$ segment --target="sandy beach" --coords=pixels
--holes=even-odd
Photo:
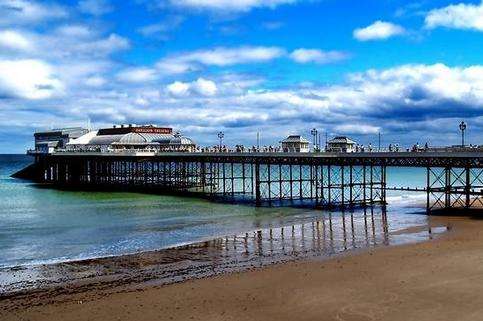
[[[377,248],[323,260],[315,258],[258,268],[253,268],[245,272],[228,274],[163,286],[145,286],[135,289],[127,286],[107,289],[93,285],[75,293],[56,291],[49,296],[35,294],[1,300],[0,320],[479,320],[483,312],[481,301],[483,294],[483,232],[483,221],[473,218],[431,217],[432,224],[449,226],[450,230],[432,240],[415,244]]]

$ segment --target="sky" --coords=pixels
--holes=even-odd
[[[214,145],[218,143],[217,132],[224,131],[226,144],[255,145],[258,131],[263,145],[276,145],[289,134],[300,134],[311,140],[310,130],[315,127],[322,136],[346,135],[363,144],[376,144],[380,132],[383,145],[398,143],[405,146],[428,143],[433,146],[460,144],[458,125],[463,120],[468,124],[467,143],[483,144],[483,2],[450,0],[195,0],[101,0],[57,1],[0,0],[0,153],[22,153],[33,144],[33,131],[72,126],[111,127],[114,123],[155,124],[172,127],[202,145]]]

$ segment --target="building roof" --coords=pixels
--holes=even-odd
[[[80,127],[71,127],[67,128],[60,128],[37,132],[33,135],[36,137],[41,136],[55,136],[68,135],[71,137],[75,137],[75,136],[79,137],[89,131],[88,130],[84,128]]]
[[[70,142],[69,145],[109,145],[113,144],[118,145],[137,145],[156,144],[162,141],[170,142],[174,135],[168,134],[146,133],[137,133],[131,132],[123,134],[109,135],[98,135],[98,131],[92,131]]]
[[[338,136],[328,141],[328,144],[356,144],[356,142],[345,136]]]
[[[171,145],[195,145],[195,143],[189,138],[182,136],[175,136],[174,139],[173,137],[169,143]]]
[[[301,136],[302,135],[291,135],[282,141],[282,143],[309,143],[309,141]]]
[[[97,131],[91,131],[87,133],[86,134],[79,137],[71,140],[67,145],[81,145],[88,144],[91,139],[97,135]]]
[[[163,145],[169,145],[171,141],[174,137],[173,135],[163,135],[163,137],[159,137],[153,140],[155,141],[152,142],[157,143]]]
[[[153,125],[142,125],[140,126],[136,125],[131,124],[127,125],[115,126],[108,128],[99,129],[98,134],[99,136],[104,135],[118,135],[131,133],[154,134],[172,134],[172,128],[164,127],[160,127]]]
[[[117,132],[104,129],[96,131],[91,131],[80,137],[70,141],[67,145],[71,146],[76,145],[92,145],[97,146],[120,145],[162,145],[166,146],[187,145],[196,145],[194,141],[189,138],[182,136],[178,133],[174,134],[170,133],[165,133],[157,131],[151,132],[147,131],[150,127],[128,127],[127,129],[137,128],[141,128],[142,132],[133,131]],[[159,128],[153,127],[152,128],[158,129]],[[121,128],[126,129],[126,127]]]

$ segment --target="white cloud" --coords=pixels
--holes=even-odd
[[[162,74],[172,75],[185,73],[199,70],[206,66],[224,67],[241,64],[265,63],[283,57],[287,57],[287,53],[285,49],[278,47],[250,46],[232,47],[231,48],[223,47],[218,47],[211,49],[198,50],[190,52],[181,53],[177,55],[168,56],[157,62],[156,67]],[[315,63],[324,64],[338,61],[349,58],[347,53],[336,51],[324,51],[316,49],[309,49],[301,48],[294,51],[288,56],[293,60],[299,63],[307,63],[311,62]]]
[[[277,47],[250,47],[246,47],[230,48],[220,47],[209,50],[203,50],[192,52],[178,58],[179,60],[189,62],[197,62],[205,65],[224,66],[247,63],[253,63],[270,61],[283,55],[284,54],[284,50]]]
[[[117,74],[117,79],[118,79],[125,82],[135,83],[154,81],[157,77],[156,70],[150,68],[141,67],[137,68],[131,68],[123,71]]]
[[[99,88],[103,86],[107,83],[107,80],[104,78],[100,76],[91,76],[86,79],[85,83],[88,87],[92,87]]]
[[[70,125],[90,117],[97,126],[108,125],[113,122],[155,123],[168,124],[186,131],[193,130],[199,142],[205,143],[207,135],[222,129],[244,144],[243,138],[261,129],[268,143],[277,142],[286,132],[295,131],[305,134],[304,130],[316,125],[333,132],[342,132],[353,135],[373,134],[380,128],[387,134],[402,124],[410,122],[412,126],[423,119],[438,121],[459,115],[467,115],[470,122],[472,115],[481,115],[483,111],[483,66],[461,68],[442,65],[408,65],[382,70],[374,70],[350,75],[346,81],[337,85],[321,86],[316,83],[303,87],[298,85],[277,87],[263,79],[263,75],[232,75],[227,67],[243,64],[267,63],[280,58],[293,60],[300,63],[325,63],[345,58],[339,52],[305,48],[301,48],[288,53],[284,48],[263,46],[220,47],[177,53],[167,56],[151,67],[124,67],[121,60],[112,59],[110,54],[129,48],[129,40],[115,34],[105,34],[103,28],[75,23],[68,24],[62,23],[47,27],[42,33],[24,27],[5,29],[21,37],[5,37],[0,31],[0,45],[2,49],[0,79],[0,118],[8,117],[24,124],[35,122],[49,125],[52,119],[64,125]],[[163,76],[184,73],[197,70],[193,79],[173,82],[172,78]],[[211,66],[218,67],[203,74],[203,69]],[[43,117],[39,117],[32,110],[39,110]]]
[[[483,31],[483,1],[479,5],[467,4],[462,3],[455,5],[450,5],[446,7],[432,10],[426,15],[425,22],[425,26],[430,29],[441,27],[445,27],[459,29],[473,29],[479,31]]]
[[[147,25],[137,30],[143,35],[146,36],[153,36],[159,38],[167,38],[167,33],[179,27],[184,22],[185,18],[181,16],[172,16],[165,19],[164,21],[153,24]]]
[[[56,29],[56,32],[61,35],[67,37],[88,38],[92,36],[93,36],[94,32],[91,31],[89,27],[82,25],[64,25]]]
[[[197,70],[198,68],[195,66],[189,63],[181,61],[175,58],[169,58],[161,60],[157,63],[156,64],[156,68],[159,69],[162,74],[172,75],[181,74]]]
[[[183,97],[188,95],[190,87],[191,86],[187,83],[176,81],[176,82],[169,84],[166,89],[169,94],[175,97]]]
[[[130,48],[129,40],[116,34],[111,34],[107,36],[103,36],[87,27],[82,25],[65,25],[55,29],[50,32],[27,32],[22,29],[14,29],[0,30],[0,49],[8,49],[11,51],[16,51],[16,56],[12,56],[11,53],[0,52],[4,57],[7,53],[9,57],[18,58],[41,58],[42,60],[55,61],[61,64],[63,60],[74,58],[81,60],[87,57],[94,58],[105,57],[115,52],[121,51]]]
[[[109,54],[116,51],[124,50],[130,48],[129,40],[116,34],[111,34],[106,38],[91,42],[91,43],[87,44],[83,44],[77,48],[80,51],[91,51],[91,54],[95,55],[98,54]]]
[[[483,106],[483,66],[474,66],[465,68],[449,67],[443,64],[437,64],[433,65],[406,65],[381,71],[371,70],[361,74],[353,74],[350,81],[360,94],[358,95],[365,100],[385,97],[387,101],[394,100],[403,105],[414,106],[422,106],[433,103],[437,100],[448,100],[464,102],[467,104],[477,106]]]
[[[227,90],[235,85],[226,85],[217,81],[217,92],[208,99],[193,90],[193,82],[176,82],[168,86],[166,91],[170,99],[160,98],[161,104],[171,111],[180,110],[176,112],[159,114],[150,112],[150,117],[178,124],[196,126],[203,128],[232,128],[246,127],[248,132],[258,129],[262,124],[271,135],[282,135],[287,131],[303,128],[309,128],[308,119],[325,125],[330,131],[355,135],[364,135],[377,133],[380,129],[389,134],[392,128],[399,131],[401,125],[409,122],[416,128],[416,122],[425,120],[440,121],[456,114],[465,114],[469,119],[473,113],[481,115],[483,108],[483,65],[464,68],[450,67],[440,64],[434,65],[406,65],[383,70],[370,70],[350,75],[345,83],[328,86],[313,86],[309,88],[289,88],[281,90],[253,90],[249,87],[238,91]]]
[[[114,65],[108,59],[100,58],[94,60],[86,59],[79,60],[75,57],[73,60],[69,59],[63,60],[56,60],[50,65],[55,65],[55,70],[57,76],[65,86],[65,90],[68,95],[81,96],[85,94],[93,93],[92,89],[97,88],[101,90],[107,90],[113,82],[109,75]]]
[[[28,99],[41,99],[50,98],[61,93],[63,89],[63,85],[57,77],[53,73],[52,67],[42,61],[36,60],[0,60],[0,96],[7,97],[14,97]]]
[[[404,28],[398,25],[392,23],[380,21],[377,21],[367,27],[355,29],[353,33],[354,38],[360,41],[378,40],[382,40],[387,39],[391,37],[404,34],[406,32]]]
[[[96,16],[100,16],[110,12],[114,9],[108,0],[82,0],[80,1],[79,2],[79,10],[82,12]]]
[[[310,62],[321,64],[325,64],[339,61],[347,59],[348,55],[345,53],[337,51],[324,51],[316,49],[309,49],[302,48],[295,50],[290,54],[290,58],[296,62],[301,63],[312,63]]]
[[[292,4],[297,2],[297,0],[227,0],[169,0],[172,6],[181,7],[194,9],[199,10],[206,10],[220,12],[247,12],[253,9],[266,7],[267,8],[274,8],[280,5],[287,4]]]
[[[12,41],[13,37],[11,36],[8,42],[10,46],[17,46],[17,55],[11,57],[16,58],[39,58],[46,61],[51,61],[60,64],[67,59],[80,61],[87,59],[97,60],[108,56],[115,52],[118,52],[130,48],[130,44],[128,40],[116,34],[111,34],[107,36],[102,36],[83,27],[67,28],[62,27],[55,30],[51,33],[27,33],[14,30],[10,30],[10,34],[15,35],[15,42]],[[3,46],[0,40],[0,48]],[[7,43],[5,38],[3,44]],[[75,61],[70,61],[70,63],[75,63]]]
[[[199,96],[210,97],[216,95],[218,91],[218,88],[215,82],[213,81],[202,78],[198,78],[196,81],[190,82],[183,82],[177,81],[168,85],[166,89],[169,94],[175,97],[185,97],[189,95],[195,94]]]
[[[192,88],[198,93],[203,96],[213,96],[217,93],[218,89],[215,83],[215,82],[201,78],[200,78],[195,81],[195,82],[191,84]]]
[[[68,16],[67,11],[61,6],[49,4],[41,4],[34,1],[22,0],[0,0],[0,24],[11,24],[13,25],[34,23],[54,19],[64,18]]]
[[[27,51],[31,49],[33,45],[29,39],[22,34],[13,30],[4,30],[0,32],[0,48],[4,48],[14,50]]]
[[[129,40],[114,34],[102,35],[102,30],[95,30],[85,25],[77,24],[63,24],[59,26],[55,25],[51,28],[41,28],[42,32],[25,26],[0,30],[0,60],[2,64],[2,70],[0,90],[0,106],[2,98],[33,99],[43,99],[42,104],[46,101],[53,101],[60,95],[66,97],[71,95],[77,97],[97,91],[105,91],[107,88],[120,85],[115,81],[113,74],[114,67],[119,70],[121,65],[110,57],[112,53],[129,48]]]
[[[39,50],[38,54],[48,57],[58,57],[62,58],[75,57],[87,57],[91,58],[98,57],[104,57],[116,52],[126,50],[130,48],[130,44],[129,40],[116,34],[111,34],[106,37],[101,37],[93,32],[89,35],[89,29],[83,30],[79,28],[77,31],[73,29],[69,31],[65,30],[63,35],[38,35],[36,43],[39,43]],[[78,33],[78,35],[74,37],[73,33]]]
[[[222,67],[239,64],[267,62],[280,57],[286,53],[283,49],[276,47],[257,47],[245,46],[243,47],[231,48],[219,47],[212,49],[195,51],[164,58],[157,63],[157,67],[163,72],[169,74],[178,74],[199,69],[201,65]]]

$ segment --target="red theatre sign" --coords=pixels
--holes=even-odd
[[[172,128],[168,128],[152,127],[134,127],[133,129],[132,127],[132,132],[139,133],[144,133],[163,134],[171,134],[172,132]]]
[[[115,135],[131,133],[142,133],[163,134],[172,134],[173,131],[172,128],[153,127],[147,126],[144,127],[142,126],[138,127],[120,127],[100,129],[98,132],[98,135]]]

